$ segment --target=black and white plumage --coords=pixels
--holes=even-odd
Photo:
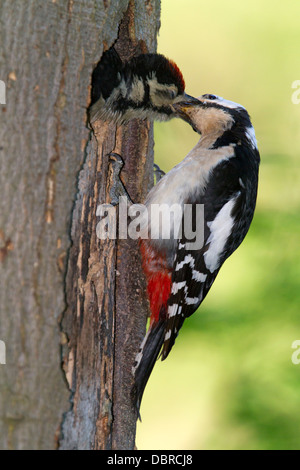
[[[142,241],[143,264],[148,282],[148,292],[152,313],[148,338],[141,347],[133,371],[135,375],[135,400],[139,409],[143,392],[160,349],[163,360],[168,356],[185,319],[195,312],[204,299],[211,287],[223,263],[239,246],[248,232],[254,213],[256,202],[260,156],[258,150],[254,131],[248,113],[242,106],[213,95],[203,95],[198,105],[181,104],[175,106],[177,112],[201,134],[201,139],[184,160],[167,173],[150,192],[145,200],[148,208],[155,204],[180,205],[191,204],[194,209],[197,204],[204,204],[204,242],[202,247],[196,250],[188,248],[188,241],[184,235],[178,240],[150,239]],[[160,289],[164,292],[163,282],[170,294],[159,297],[152,284],[155,278],[162,279]],[[156,357],[152,358],[148,351],[153,351]],[[158,310],[155,302],[160,303]],[[157,331],[155,335],[150,330]]]
[[[166,121],[177,115],[171,105],[184,101],[196,102],[195,98],[191,97],[184,92],[185,86],[184,80],[181,72],[175,63],[160,54],[142,54],[125,63],[122,62],[116,51],[113,47],[104,53],[101,60],[93,72],[91,105],[89,112],[89,118],[92,123],[98,119],[111,121],[117,124],[122,124],[134,118]]]

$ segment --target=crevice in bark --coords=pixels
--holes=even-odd
[[[130,394],[133,380],[131,370],[135,356],[145,331],[148,304],[145,298],[145,288],[141,267],[138,243],[132,240],[112,240],[100,241],[95,238],[96,228],[96,208],[98,203],[106,202],[112,182],[107,179],[107,153],[114,151],[121,154],[125,162],[123,180],[134,200],[141,201],[149,188],[149,176],[152,172],[152,125],[146,122],[133,121],[117,130],[112,124],[101,122],[95,123],[86,147],[86,158],[78,178],[79,190],[73,212],[72,245],[69,252],[66,282],[66,295],[67,307],[62,320],[62,329],[68,339],[68,347],[64,351],[64,369],[71,393],[71,408],[63,417],[60,448],[133,449],[135,445],[135,429],[137,414],[131,403]],[[113,43],[122,60],[127,60],[136,54],[148,52],[144,42],[135,38],[134,23],[135,5],[131,0],[128,9],[120,25],[118,39]]]

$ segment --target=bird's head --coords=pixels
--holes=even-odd
[[[138,104],[150,109],[156,114],[156,118],[162,120],[167,120],[176,115],[172,105],[180,103],[194,104],[199,103],[197,99],[185,93],[185,84],[183,76],[177,65],[172,61],[160,54],[143,54],[131,60],[128,64],[128,68],[130,68],[132,85],[130,92],[130,99]]]
[[[191,125],[195,131],[201,134],[203,138],[208,138],[215,142],[217,139],[220,146],[223,142],[224,145],[231,143],[240,144],[245,138],[253,147],[257,147],[255,133],[248,113],[246,109],[241,105],[212,94],[204,94],[198,98],[198,103],[182,102],[174,105],[177,114]]]

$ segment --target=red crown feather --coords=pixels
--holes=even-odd
[[[175,75],[178,80],[181,90],[180,88],[179,92],[184,92],[185,88],[185,82],[181,71],[175,62],[171,60],[168,60],[169,68],[171,72]]]

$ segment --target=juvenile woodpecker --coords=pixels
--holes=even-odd
[[[93,72],[92,83],[92,94],[91,105],[89,115],[91,123],[99,119],[112,121],[119,125],[135,118],[165,121],[177,116],[172,105],[181,102],[197,102],[197,100],[184,92],[185,86],[184,80],[181,72],[175,63],[160,54],[142,54],[123,64],[115,49],[111,48],[104,53],[101,60]]]
[[[243,106],[213,95],[205,94],[200,97],[198,104],[183,103],[175,105],[176,112],[189,123],[201,136],[199,141],[182,162],[177,165],[158,182],[149,193],[145,201],[149,215],[154,204],[178,205],[182,208],[181,215],[174,214],[174,222],[170,239],[151,239],[151,216],[145,223],[149,238],[141,240],[141,250],[144,270],[146,275],[151,312],[150,326],[139,351],[133,371],[135,378],[134,400],[139,410],[144,389],[160,351],[162,360],[166,359],[172,348],[185,319],[194,313],[204,299],[212,285],[223,263],[239,246],[248,232],[253,216],[256,203],[259,165],[260,159],[254,130],[248,113]],[[204,205],[204,241],[202,246],[195,249],[190,248],[189,240],[183,232],[179,240],[174,233],[176,222],[183,225],[185,221],[175,219],[182,216],[185,204],[190,204],[194,210],[198,204]],[[197,211],[192,211],[193,226],[197,222],[196,217]]]

